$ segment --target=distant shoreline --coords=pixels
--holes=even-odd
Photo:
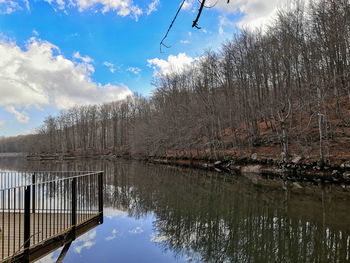
[[[63,161],[85,159],[103,159],[112,161],[119,158],[142,160],[152,163],[179,166],[209,170],[214,170],[218,172],[249,174],[257,174],[267,176],[278,177],[293,181],[311,181],[316,183],[325,182],[323,183],[345,184],[350,185],[350,162],[348,161],[341,164],[325,165],[315,162],[304,160],[300,157],[294,157],[289,163],[282,163],[278,160],[253,158],[240,158],[234,157],[224,160],[213,160],[180,158],[162,157],[135,158],[129,155],[106,154],[86,155],[59,154],[33,154],[27,156],[27,160],[34,161]]]
[[[26,157],[27,155],[27,153],[0,153],[0,158],[5,157]]]

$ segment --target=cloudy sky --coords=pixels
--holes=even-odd
[[[260,26],[273,18],[279,8],[285,8],[291,0],[231,0],[228,5],[226,0],[219,0],[214,8],[204,10],[199,22],[201,29],[192,29],[191,26],[200,4],[197,0],[186,0],[183,8],[166,41],[171,48],[160,53],[159,44],[182,0],[34,0],[0,0],[0,136],[11,136],[29,133],[42,124],[43,119],[49,115],[53,115],[74,105],[106,102],[121,99],[134,92],[149,96],[152,92],[151,79],[159,72],[167,72],[173,68],[179,68],[191,63],[207,49],[217,49],[225,40],[230,38],[242,28]],[[217,0],[208,0],[209,6]]]

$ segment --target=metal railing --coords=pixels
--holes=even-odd
[[[98,218],[100,225],[103,221],[103,172],[0,172],[0,226],[1,230],[0,235],[0,260],[8,259],[18,254],[24,253],[24,258],[29,259],[30,248],[41,244],[47,240],[60,235],[70,233],[70,235],[76,226],[92,218]]]

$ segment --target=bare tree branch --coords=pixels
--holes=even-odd
[[[193,22],[192,27],[196,27],[196,28],[200,29],[200,28],[197,23],[198,23],[198,21],[202,12],[204,5],[205,7],[205,1],[207,0],[202,0],[201,5],[200,7],[196,18]]]
[[[177,12],[170,25],[164,37],[163,38],[160,43],[160,51],[162,54],[162,46],[167,47],[165,48],[169,48],[171,47],[166,45],[165,46],[164,41],[167,37],[177,17],[184,4],[186,0],[183,0],[178,10],[177,11]]]
[[[170,48],[171,47],[165,44],[164,43],[164,42],[168,35],[176,19],[186,0],[183,0],[180,6],[167,31],[160,43],[160,51],[162,54],[162,47]],[[219,0],[218,0],[211,6],[206,6],[205,3],[206,0],[202,0],[202,2],[199,0],[197,1],[201,4],[196,18],[193,22],[192,27],[196,27],[197,29],[201,29],[200,28],[198,25],[198,21],[200,17],[204,7],[207,8],[212,8],[216,6]],[[227,3],[229,3],[229,0],[227,0]]]

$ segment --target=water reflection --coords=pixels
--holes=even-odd
[[[279,180],[269,180],[258,177],[249,177],[225,175],[203,171],[154,165],[130,161],[79,161],[60,163],[47,162],[17,163],[2,162],[2,168],[53,170],[58,168],[64,170],[105,170],[106,174],[104,190],[105,218],[124,216],[138,220],[151,220],[153,229],[148,241],[154,243],[165,253],[171,251],[174,260],[183,259],[188,261],[221,262],[345,262],[349,260],[350,226],[348,214],[350,196],[348,188],[339,186],[322,186],[299,183],[290,183]],[[119,227],[106,225],[100,227],[108,227],[103,238],[105,242],[113,242],[118,239]],[[96,244],[92,231],[85,241],[73,249],[83,252]],[[136,225],[126,231],[131,235],[145,235],[143,227]],[[100,247],[98,253],[105,253]]]

